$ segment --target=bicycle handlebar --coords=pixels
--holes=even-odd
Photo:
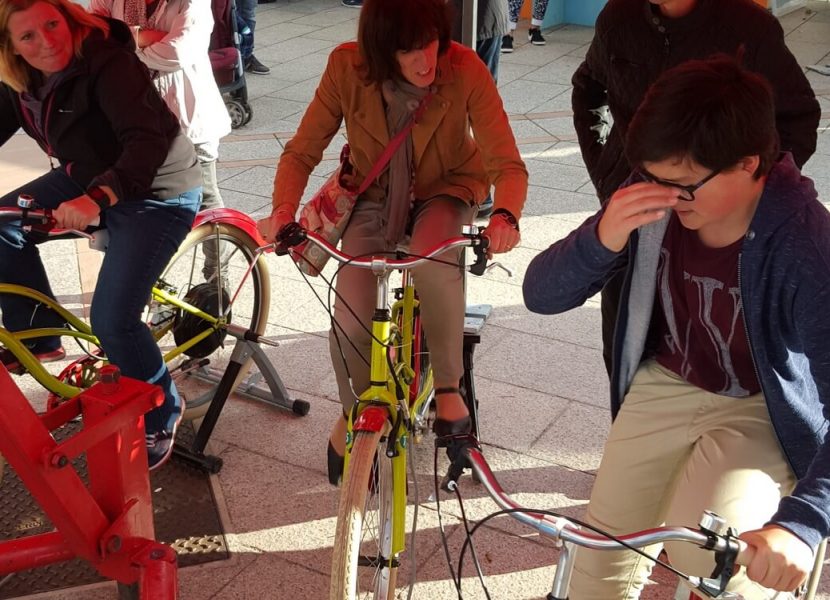
[[[276,254],[283,255],[291,252],[298,246],[307,241],[313,243],[338,262],[379,272],[402,269],[412,269],[434,259],[441,254],[451,249],[461,247],[473,247],[477,257],[476,261],[466,268],[473,274],[482,275],[487,269],[487,256],[486,251],[490,241],[479,233],[461,236],[444,241],[432,248],[423,255],[403,259],[378,256],[363,258],[352,257],[342,252],[319,234],[305,230],[297,222],[286,224],[279,232],[273,246]]]
[[[93,242],[95,236],[91,233],[74,229],[64,229],[55,227],[56,221],[53,215],[53,210],[44,208],[34,208],[0,207],[0,222],[20,220],[24,228],[37,231],[49,237],[58,237],[68,235],[86,238]],[[96,227],[100,225],[100,217],[96,217],[89,226]]]
[[[460,442],[459,452],[453,462],[453,466],[464,461],[473,471],[492,499],[515,519],[556,540],[560,540],[591,549],[605,551],[626,549],[626,545],[638,548],[643,548],[655,543],[674,541],[694,543],[700,547],[714,552],[718,567],[709,579],[689,576],[688,582],[709,597],[727,599],[736,597],[725,591],[736,565],[748,566],[754,555],[755,549],[736,537],[731,529],[727,529],[724,520],[715,514],[708,511],[704,513],[699,529],[674,526],[665,526],[617,536],[620,541],[595,533],[588,533],[563,516],[555,517],[545,514],[536,513],[519,505],[504,491],[491,470],[476,440],[471,436],[453,436],[454,441]],[[452,491],[456,482],[452,477],[443,488]]]
[[[583,532],[564,517],[554,520],[550,516],[537,514],[529,510],[525,510],[506,494],[489,467],[481,451],[477,448],[467,447],[463,451],[470,465],[493,500],[502,508],[510,510],[518,509],[519,512],[512,513],[514,517],[553,537],[572,542],[580,546],[598,550],[618,550],[624,548],[620,543],[600,535]],[[656,543],[671,541],[681,541],[692,542],[717,552],[724,552],[730,549],[726,535],[713,531],[706,534],[703,529],[696,530],[685,527],[666,526],[619,536],[627,544],[640,548]],[[753,553],[751,547],[741,540],[735,540],[738,545],[737,564],[744,565],[751,561]]]

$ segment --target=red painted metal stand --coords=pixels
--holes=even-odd
[[[138,584],[139,600],[175,600],[177,596],[177,569],[175,551],[155,540],[142,415],[163,402],[163,395],[159,387],[121,377],[116,367],[107,366],[102,374],[102,381],[79,396],[42,415],[37,415],[5,370],[0,368],[0,451],[57,529],[53,532],[0,542],[0,576],[79,557],[90,562],[102,576],[129,586]],[[82,414],[83,430],[59,444],[49,433],[77,416]],[[90,487],[85,486],[69,462],[86,452]]]

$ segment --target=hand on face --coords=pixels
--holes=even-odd
[[[786,529],[775,525],[768,525],[760,529],[743,533],[739,538],[751,546],[755,552],[746,568],[748,578],[767,588],[780,591],[793,591],[804,582],[813,566],[814,558],[812,550],[806,543]]]
[[[664,217],[667,209],[676,205],[678,201],[678,190],[651,183],[637,183],[617,191],[608,202],[604,213],[597,227],[597,233],[600,241],[605,247],[614,252],[620,252],[626,245],[632,231],[644,225],[658,221]]]
[[[99,206],[90,198],[86,194],[77,198],[63,203],[52,212],[58,227],[68,229],[74,229],[82,231],[91,225],[99,218],[100,212]]]
[[[14,53],[22,58],[32,67],[47,76],[65,69],[71,61],[73,54],[73,46],[72,35],[65,17],[55,6],[41,1],[32,5],[27,9],[13,13],[8,19],[7,32],[11,40]]]

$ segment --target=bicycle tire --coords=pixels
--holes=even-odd
[[[161,275],[157,284],[179,298],[183,298],[197,286],[217,284],[217,289],[225,290],[217,308],[205,311],[216,317],[225,303],[239,288],[239,293],[231,308],[230,322],[260,334],[265,332],[270,304],[270,280],[265,258],[254,254],[257,245],[251,237],[235,226],[222,223],[207,223],[191,230]],[[153,328],[163,352],[177,346],[172,332],[176,316],[170,305],[154,301],[148,319],[158,318],[159,322]],[[217,332],[219,344],[206,355],[211,365],[223,371],[233,350],[234,339]],[[204,416],[210,404],[211,394],[204,394],[198,398],[188,400],[184,418],[190,420]],[[240,371],[233,388],[245,377],[250,363],[250,358]],[[179,358],[168,365],[175,376],[176,368],[185,358]],[[252,272],[240,287],[240,282],[249,267]],[[205,248],[218,247],[212,252],[213,258],[209,259]],[[193,315],[187,315],[192,324]]]
[[[340,496],[332,562],[330,600],[394,600],[397,574],[397,567],[382,567],[378,563],[360,566],[358,562],[371,562],[371,557],[388,556],[391,542],[392,488],[391,458],[386,457],[381,441],[381,432],[357,431],[352,449],[349,466]]]

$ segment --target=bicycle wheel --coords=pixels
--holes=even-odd
[[[249,236],[235,226],[217,223],[207,223],[191,231],[158,280],[156,287],[177,298],[186,301],[208,314],[215,316],[226,315],[225,322],[261,334],[265,331],[270,301],[269,275],[264,257],[255,255],[256,244]],[[223,326],[216,327],[196,315],[181,310],[169,303],[155,299],[149,304],[148,323],[165,354],[209,329],[214,331],[167,365],[176,379],[183,372],[203,376],[211,382],[221,378],[235,345],[235,338],[229,335]],[[198,398],[189,399],[185,418],[192,419],[203,415],[209,406],[210,394],[204,394]],[[234,387],[247,373],[247,363],[240,372]]]
[[[414,441],[418,442],[429,429],[430,421],[429,417],[432,405],[434,382],[426,336],[423,330],[421,317],[417,310],[413,319],[412,353],[411,366],[415,375],[410,386],[409,402],[410,410],[414,417],[413,424]]]
[[[391,459],[386,457],[381,440],[381,433],[360,431],[355,434],[348,471],[339,502],[337,524],[333,553],[330,600],[355,600],[359,599],[394,600],[397,571],[397,566],[388,566],[391,550],[392,528],[392,472]]]
[[[415,375],[410,396],[410,405],[420,396],[425,393],[430,393],[433,385],[430,358],[426,337],[422,325],[421,315],[417,312],[414,321],[414,327],[412,365]]]

